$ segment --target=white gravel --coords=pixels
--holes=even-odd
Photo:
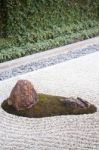
[[[0,80],[4,80],[12,77],[15,76],[23,74],[29,72],[43,68],[54,65],[60,63],[76,58],[83,56],[87,54],[93,53],[97,51],[99,51],[99,44],[95,45],[97,44],[93,44],[93,46],[91,42],[91,46],[89,43],[89,46],[82,48],[81,47],[78,49],[77,50],[77,46],[75,50],[72,46],[72,50],[63,52],[61,50],[61,53],[57,52],[59,53],[56,52],[54,56],[49,56],[48,54],[47,58],[43,58],[39,60],[39,59],[34,61],[33,59],[31,63],[29,62],[31,61],[26,61],[25,63],[27,64],[20,65],[17,67],[12,68],[8,67],[7,66],[6,70],[0,73]],[[8,61],[9,67],[10,65]]]
[[[99,150],[99,52],[96,52],[73,60],[72,60],[52,66],[29,73],[8,79],[0,82],[0,103],[6,98],[8,97],[10,92],[12,88],[15,84],[18,79],[27,79],[31,81],[37,91],[50,94],[66,96],[72,96],[76,97],[78,96],[86,99],[90,102],[96,105],[97,109],[97,112],[93,114],[83,115],[73,115],[52,117],[40,118],[39,119],[33,118],[18,117],[7,113],[0,107],[0,150]]]

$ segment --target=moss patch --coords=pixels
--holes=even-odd
[[[62,115],[69,115],[86,114],[93,113],[97,111],[97,108],[95,106],[91,104],[83,108],[79,107],[75,108],[75,105],[68,104],[65,97],[55,96],[48,95],[42,94],[38,94],[39,98],[39,100],[37,104],[28,109],[18,111],[13,107],[8,105],[7,100],[5,100],[2,104],[2,108],[7,112],[11,114],[13,114],[19,116],[27,117],[32,118],[32,117],[36,118],[45,117],[55,116]],[[62,100],[63,98],[64,100],[64,101]]]

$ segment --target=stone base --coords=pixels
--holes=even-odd
[[[92,104],[91,104],[88,102],[80,98],[76,98],[76,99],[72,97],[68,98],[64,97],[56,96],[42,94],[38,94],[39,99],[38,103],[31,107],[31,108],[18,111],[12,106],[8,105],[8,100],[5,100],[2,104],[2,108],[7,112],[11,114],[13,114],[19,116],[27,117],[32,118],[32,117],[36,118],[45,117],[55,116],[62,115],[71,115],[86,114],[93,113],[97,111],[97,108]]]

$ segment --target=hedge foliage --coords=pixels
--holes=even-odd
[[[19,57],[39,51],[62,45],[73,42],[74,41],[80,39],[88,38],[94,35],[95,35],[99,34],[99,0],[58,0],[6,0],[6,4],[7,18],[5,28],[3,28],[4,32],[7,37],[0,40],[0,62],[8,60]]]
[[[11,35],[17,36],[19,38],[23,36],[24,39],[28,41],[37,42],[38,40],[42,40],[46,39],[53,38],[53,31],[55,32],[58,32],[58,30],[61,30],[61,27],[73,23],[77,24],[80,21],[85,20],[88,18],[96,18],[98,14],[99,1],[97,0],[72,0],[58,0],[60,1],[54,0],[8,0],[7,6],[8,12],[8,18],[6,30],[8,36]],[[56,33],[55,37],[58,34]]]

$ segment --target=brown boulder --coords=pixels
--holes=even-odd
[[[36,105],[36,103],[38,99],[37,94],[32,84],[30,84],[32,83],[26,80],[19,80],[16,84],[12,90],[9,98],[8,99],[8,104],[11,105],[16,108],[17,111],[22,110],[26,108],[31,108],[35,103]]]

